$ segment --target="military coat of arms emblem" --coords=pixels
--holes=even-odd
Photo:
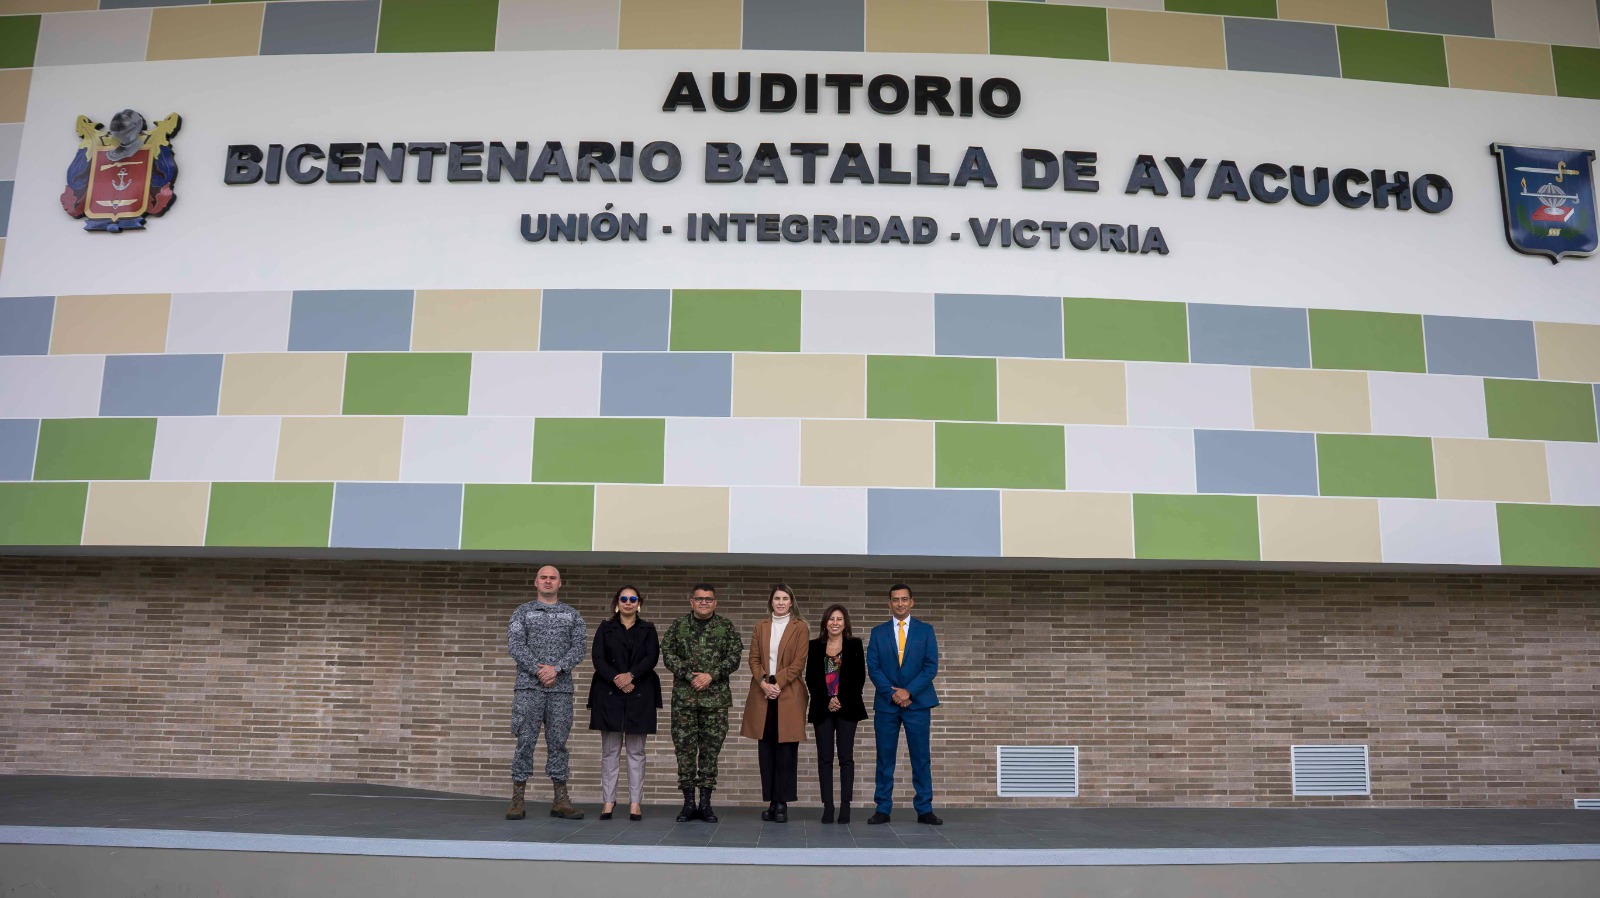
[[[1593,167],[1596,151],[1520,146],[1495,143],[1490,151],[1498,157],[1507,242],[1520,253],[1547,256],[1555,264],[1564,256],[1584,257],[1593,254],[1600,244],[1600,232],[1597,228]]]
[[[108,127],[81,115],[75,124],[80,146],[68,170],[66,188],[59,199],[64,210],[74,218],[86,219],[85,230],[115,233],[144,228],[147,217],[161,216],[176,199],[173,185],[178,173],[171,141],[182,121],[176,112],[150,125],[140,113],[126,108],[113,116]]]

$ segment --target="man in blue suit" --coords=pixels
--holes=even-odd
[[[941,825],[943,821],[933,812],[930,745],[931,709],[939,704],[933,683],[938,671],[938,647],[932,625],[909,617],[915,603],[909,586],[897,584],[890,588],[889,603],[892,619],[872,629],[867,654],[868,674],[875,686],[874,721],[877,754],[875,800],[877,807],[868,824],[889,823],[900,730],[904,726],[913,775],[914,803],[920,824]]]

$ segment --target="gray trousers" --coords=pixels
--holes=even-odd
[[[625,734],[618,732],[602,731],[601,772],[601,803],[613,803],[615,799],[621,758],[624,746],[626,747],[630,803],[637,804],[642,801],[645,761],[645,734]]]

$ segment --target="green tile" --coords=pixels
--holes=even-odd
[[[1486,379],[1484,383],[1489,435],[1494,438],[1588,442],[1597,442],[1597,425],[1594,393],[1588,384],[1515,380]]]
[[[350,353],[347,358],[342,412],[347,415],[464,415],[468,412],[471,366],[471,353],[396,352],[392,353]]]
[[[498,13],[498,0],[385,0],[381,5],[377,47],[377,52],[478,51],[494,51]]]
[[[37,15],[0,16],[0,68],[25,68],[33,66],[40,28],[41,16]]]
[[[989,4],[989,28],[991,54],[1099,60],[1109,60],[1107,13],[1102,8],[1051,6],[1033,3],[997,2]]]
[[[81,541],[88,488],[88,483],[25,483],[0,483],[0,545],[20,546],[79,545]]]
[[[328,545],[333,503],[334,486],[330,483],[216,483],[212,485],[207,521],[206,546],[267,547],[324,547]]]
[[[1243,17],[1277,18],[1277,0],[1165,0],[1165,10],[1172,12],[1199,13]]]
[[[49,419],[41,421],[34,475],[34,480],[148,480],[150,473],[156,429],[156,418],[87,418],[83,419]]]
[[[1426,370],[1425,348],[1421,316],[1410,314],[1312,309],[1308,315],[1313,368],[1422,372]]]
[[[801,328],[801,291],[759,290],[673,290],[671,308],[670,349],[681,351],[773,351],[796,352],[800,350]]]
[[[1384,436],[1351,434],[1317,434],[1316,443],[1320,494],[1326,496],[1395,497],[1436,498],[1436,493],[1431,440],[1423,437]]]
[[[993,359],[893,356],[869,356],[867,362],[867,417],[948,420],[993,421],[997,418],[997,384],[996,363]]]
[[[1203,496],[1134,494],[1133,501],[1136,558],[1199,560],[1260,560],[1257,500],[1252,496]]]
[[[1064,343],[1066,358],[1188,362],[1187,307],[1182,303],[1089,298],[1065,298],[1064,303]]]
[[[1346,78],[1438,86],[1449,86],[1443,35],[1437,35],[1340,26],[1337,31],[1342,75]]]
[[[533,444],[532,480],[546,482],[589,483],[662,483],[664,478],[664,419],[559,419],[536,419]]]
[[[1557,92],[1559,96],[1595,99],[1600,99],[1600,49],[1584,47],[1574,47],[1555,45],[1552,50]]]
[[[1065,454],[1064,429],[1056,425],[966,424],[940,422],[936,426],[936,486],[946,488],[1000,488],[1065,490]]]
[[[550,485],[538,484],[476,485],[465,485],[461,543],[463,549],[570,551],[588,551],[592,548],[594,487],[589,485]]]
[[[1600,567],[1600,507],[1547,505],[1499,504],[1497,510],[1502,564],[1510,565],[1565,567]]]

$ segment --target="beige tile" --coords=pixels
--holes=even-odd
[[[220,395],[219,415],[339,415],[342,409],[344,372],[346,357],[343,353],[255,353],[225,355]]]
[[[1544,444],[1536,441],[1435,438],[1432,442],[1438,499],[1474,499],[1500,501],[1550,503],[1548,467]]]
[[[318,417],[314,418],[286,418],[282,419],[276,465],[276,479],[282,481],[394,481],[399,475],[402,441],[403,417]]]
[[[1038,491],[1002,491],[1001,498],[1003,556],[1019,557],[1060,558],[1131,558],[1134,554],[1131,498],[1128,494],[1106,493],[1069,493]]]
[[[742,40],[742,0],[622,0],[619,39],[619,49],[740,49]],[[709,91],[709,76],[701,84],[702,91]]]
[[[476,290],[438,291],[418,290],[415,295],[411,349],[419,351],[538,350],[541,290]]]
[[[210,483],[94,482],[89,487],[83,535],[83,545],[162,546],[198,546],[204,543]]]
[[[1371,415],[1366,372],[1258,368],[1252,370],[1253,413],[1255,428],[1263,430],[1364,433],[1371,432]]]
[[[31,82],[32,69],[0,70],[0,123],[14,123],[24,121]]]
[[[729,491],[723,487],[703,487],[598,485],[595,490],[595,527],[593,545],[595,551],[664,552],[705,552],[724,553],[728,551]]]
[[[1600,382],[1600,325],[1567,324],[1536,322],[1535,327],[1539,374],[1541,379],[1567,381]]]
[[[1387,0],[1278,0],[1277,6],[1279,19],[1348,25],[1384,29],[1388,28]]]
[[[1373,499],[1261,496],[1258,501],[1262,554],[1263,561],[1382,562],[1379,504]]]
[[[264,3],[239,3],[217,5],[162,8],[153,10],[147,56],[149,60],[188,59],[258,55],[262,29]]]
[[[39,13],[66,12],[94,10],[99,8],[99,0],[0,0],[0,15],[13,15]]]
[[[161,353],[165,348],[170,302],[170,294],[127,294],[59,296],[56,300],[50,350],[52,354]]]
[[[1222,17],[1217,16],[1113,9],[1108,11],[1110,61],[1223,69],[1227,67]]]
[[[1127,423],[1126,367],[1120,362],[1001,358],[997,366],[998,419],[1003,422],[1123,425]]]
[[[956,0],[865,0],[865,50],[872,52],[965,53],[984,54],[988,53],[988,9],[985,3]]]
[[[863,420],[859,421],[804,421],[801,425],[801,481],[803,485],[836,486],[934,487],[934,423],[919,421]]]
[[[1594,0],[1492,0],[1494,33],[1499,38],[1506,40],[1589,47],[1600,47],[1600,22]]]
[[[1548,45],[1447,35],[1445,41],[1450,87],[1541,95],[1555,95],[1555,84],[1551,51]]]
[[[862,418],[865,414],[865,356],[783,353],[761,354],[737,353],[733,363],[732,412],[735,416],[820,418]]]

